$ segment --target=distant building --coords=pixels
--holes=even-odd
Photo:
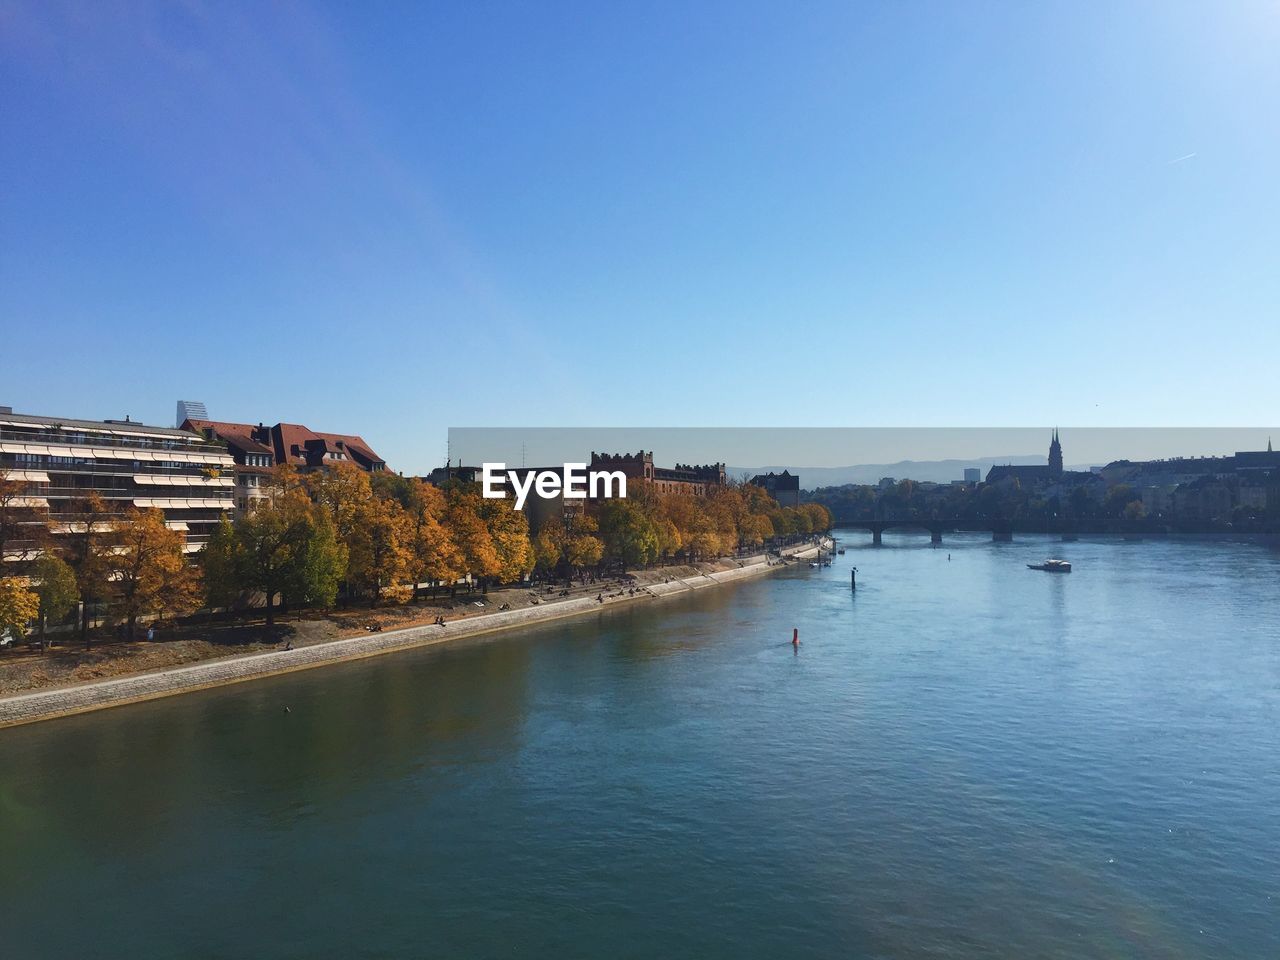
[[[476,483],[481,482],[482,468],[477,466],[463,466],[460,460],[457,466],[448,463],[445,467],[435,468],[424,478],[426,482],[441,488],[451,481],[457,481],[465,483]]]
[[[749,484],[765,489],[781,507],[793,507],[798,506],[800,499],[799,477],[784,469],[781,474],[773,472],[766,474],[759,474],[751,478]]]
[[[986,479],[987,484],[1011,484],[1015,481],[1024,486],[1043,486],[1051,484],[1057,484],[1070,487],[1087,481],[1094,475],[1089,471],[1066,471],[1063,467],[1063,452],[1057,429],[1052,432],[1047,465],[993,465],[988,472]]]
[[[975,468],[965,468],[963,472],[963,483],[976,484],[981,482],[981,468],[973,467]]]
[[[661,468],[654,465],[652,451],[640,451],[635,454],[599,454],[592,451],[589,470],[622,471],[629,481],[637,480],[660,493],[673,493],[682,492],[697,496],[705,495],[716,487],[724,486],[727,481],[725,463],[701,465],[676,464],[673,468]]]
[[[182,424],[184,428],[225,444],[234,462],[236,505],[243,512],[264,494],[265,477],[276,466],[288,464],[303,472],[325,469],[338,463],[350,463],[367,472],[379,472],[386,469],[386,464],[360,436],[315,432],[302,425],[282,423],[269,427],[262,423],[257,425],[189,418]]]
[[[304,471],[324,468],[342,462],[349,462],[367,472],[379,472],[386,469],[386,463],[361,436],[318,432],[299,424],[278,423],[273,426],[221,422],[208,420],[186,420],[182,426],[203,433],[210,430],[218,434],[233,437],[246,436],[256,444],[269,450],[272,458],[272,465],[288,464]]]
[[[220,519],[233,509],[233,461],[224,446],[191,431],[148,426],[129,419],[97,421],[13,413],[10,407],[0,407],[0,463],[10,478],[27,483],[23,505],[47,511],[47,519],[55,536],[84,530],[82,503],[93,492],[112,506],[161,509],[170,528],[184,533],[188,552],[200,549]]]
[[[179,400],[177,404],[176,417],[174,422],[175,428],[181,428],[183,423],[189,419],[198,420],[206,420],[208,416],[204,402]]]

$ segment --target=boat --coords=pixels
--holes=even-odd
[[[1069,561],[1058,559],[1046,559],[1043,563],[1037,564],[1027,564],[1029,569],[1051,572],[1068,573],[1072,571],[1072,566]]]
[[[839,548],[837,551],[838,555],[844,555],[845,553],[845,548]]]

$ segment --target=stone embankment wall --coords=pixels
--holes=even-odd
[[[743,561],[743,566],[649,585],[646,593],[609,599],[602,604],[592,598],[578,598],[471,617],[445,626],[423,625],[285,650],[275,650],[67,687],[22,694],[0,699],[0,728],[121,705],[410,648],[436,644],[599,611],[603,607],[671,596],[765,574],[777,568],[762,555]],[[819,553],[816,546],[804,545],[783,551],[793,559],[807,559]]]

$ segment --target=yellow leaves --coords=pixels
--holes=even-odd
[[[109,570],[109,578],[119,590],[124,614],[131,624],[143,613],[181,615],[193,612],[201,606],[200,575],[198,570],[187,563],[183,548],[185,539],[179,531],[169,529],[160,510],[130,508],[121,515],[115,526],[113,549],[103,556]]]
[[[462,558],[444,522],[446,503],[444,495],[438,488],[421,481],[415,481],[411,511],[411,531],[409,547],[411,558],[411,573],[415,582],[430,581],[454,581],[464,574]]]
[[[626,501],[646,518],[649,531],[656,535],[659,555],[669,557],[681,554],[691,557],[708,558],[730,552],[739,547],[758,547],[775,537],[829,529],[831,517],[824,507],[812,503],[793,508],[782,508],[761,488],[749,486],[716,488],[701,497],[685,492],[660,493],[644,488]],[[601,505],[606,554],[617,559],[636,558],[644,555],[634,517],[622,524],[622,516],[612,505]]]
[[[27,624],[39,615],[39,596],[30,586],[30,581],[25,577],[0,577],[0,631],[9,630],[15,638],[19,638],[25,635]]]
[[[459,488],[449,492],[446,521],[467,571],[475,576],[484,577],[496,576],[501,565],[493,538],[480,514],[482,499],[473,492]]]
[[[358,512],[364,504],[374,498],[368,474],[350,462],[339,462],[324,470],[310,475],[308,484],[314,501],[328,512],[340,540],[348,542],[353,531]]]
[[[412,530],[408,513],[393,499],[371,496],[355,505],[351,517],[351,533],[348,541],[349,553],[348,575],[352,581],[368,590],[376,602],[384,587],[394,586],[408,575],[412,556],[410,545]]]

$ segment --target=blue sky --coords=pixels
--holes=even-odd
[[[0,0],[0,401],[22,411],[168,422],[176,398],[203,399],[218,419],[284,421],[362,434],[398,469],[421,471],[441,460],[448,425],[1251,425],[1272,422],[1280,403],[1280,8],[1274,3],[806,3],[69,4]]]

